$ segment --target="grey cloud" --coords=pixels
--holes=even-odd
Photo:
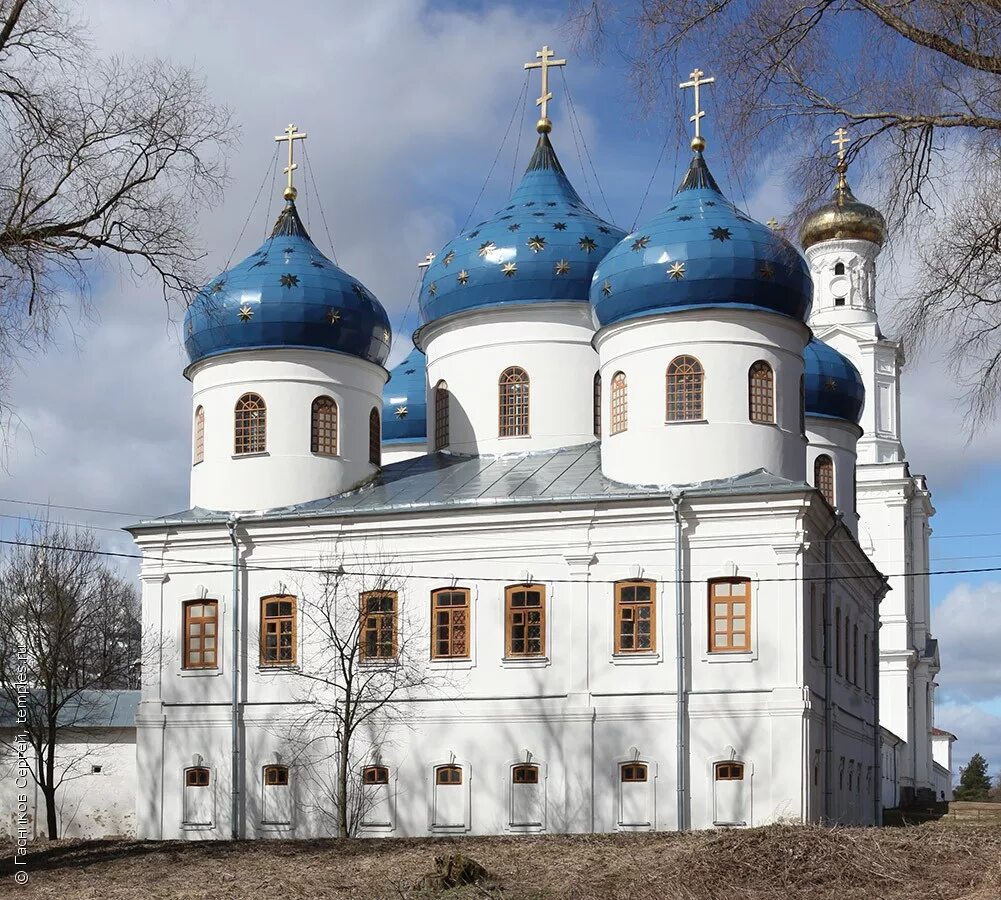
[[[961,584],[952,589],[933,612],[935,636],[940,640],[942,672],[938,679],[940,686],[940,696],[947,702],[966,703],[1001,698],[1001,666],[998,659],[998,648],[1001,644],[1001,620],[996,613],[1001,606],[1001,582],[990,582],[976,586]]]
[[[953,745],[953,763],[954,783],[958,783],[959,770],[973,754],[979,752],[988,760],[991,776],[1001,775],[1001,718],[994,715],[973,704],[943,704],[936,709],[936,725],[955,734],[958,739]]]

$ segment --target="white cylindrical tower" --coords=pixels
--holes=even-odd
[[[420,300],[423,323],[414,340],[427,354],[428,398],[428,449],[464,454],[504,454],[579,445],[596,440],[595,376],[599,367],[587,294],[597,262],[624,234],[588,209],[567,179],[553,149],[545,122],[541,122],[539,141],[521,183],[506,207],[447,244],[436,256],[424,276]]]
[[[798,252],[776,232],[752,220],[724,198],[697,148],[691,167],[667,210],[627,237],[600,263],[592,284],[591,302],[601,327],[595,339],[600,359],[602,398],[602,469],[607,478],[632,484],[681,485],[728,478],[761,469],[793,481],[805,478],[805,440],[802,416],[803,349],[810,335],[804,321],[809,309],[812,287],[806,264]]]
[[[190,305],[185,317],[185,346],[191,362],[184,374],[193,382],[191,506],[226,511],[262,510],[316,500],[353,488],[375,475],[380,465],[382,389],[388,375],[383,367],[390,345],[389,321],[382,306],[364,286],[323,256],[309,238],[292,201],[288,201],[269,239],[258,251],[208,284]]]
[[[832,347],[814,337],[804,350],[805,372],[805,416],[808,445],[806,462],[808,481],[821,492],[829,504],[842,512],[845,523],[857,537],[856,481],[857,443],[862,434],[859,424],[865,400],[865,392],[861,375],[851,362]]]

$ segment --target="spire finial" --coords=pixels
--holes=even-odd
[[[561,67],[566,65],[566,59],[552,59],[554,51],[544,44],[541,50],[536,51],[537,62],[530,62],[523,64],[526,70],[537,68],[541,69],[541,95],[536,101],[536,105],[541,107],[541,116],[535,127],[540,134],[549,133],[552,129],[552,124],[547,114],[547,103],[553,96],[549,89],[548,78],[548,71],[550,67]]]
[[[421,279],[422,281],[428,269],[436,257],[436,255],[433,251],[429,251],[423,260],[416,265],[421,272]]]
[[[850,142],[847,130],[843,127],[839,127],[835,132],[835,138],[830,142],[837,147],[838,162],[836,167],[839,177],[837,186],[839,193],[847,189],[847,183],[846,174],[847,170],[846,147]]]
[[[282,196],[288,201],[294,201],[297,195],[297,191],[293,183],[293,172],[299,167],[294,161],[294,141],[305,139],[308,135],[297,131],[297,125],[289,124],[284,131],[283,135],[275,136],[275,142],[288,141],[288,165],[282,170],[287,176],[287,185]]]
[[[694,136],[691,143],[692,149],[697,152],[703,151],[706,145],[705,139],[701,136],[700,121],[705,115],[705,111],[701,109],[700,100],[700,90],[701,86],[715,83],[715,77],[703,78],[704,72],[696,67],[690,75],[690,80],[679,84],[680,89],[693,88],[694,94],[694,115],[690,116],[690,121],[694,122]]]

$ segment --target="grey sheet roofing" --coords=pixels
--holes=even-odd
[[[813,490],[808,484],[781,478],[761,469],[723,480],[676,487],[623,485],[602,476],[599,444],[593,443],[583,446],[500,456],[462,456],[439,452],[387,465],[373,480],[356,489],[315,501],[240,516],[241,520],[355,516],[438,509],[548,503],[592,503],[607,500],[665,498],[680,490],[701,496],[792,492]],[[225,521],[229,513],[195,508],[180,513],[138,523],[127,530]]]
[[[125,728],[134,727],[140,696],[140,690],[82,690],[68,701],[59,712],[57,719],[58,727],[99,728]],[[14,711],[5,698],[0,703],[0,727],[13,727],[15,723]]]

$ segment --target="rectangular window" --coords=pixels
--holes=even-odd
[[[188,669],[211,669],[217,667],[218,631],[218,604],[216,600],[187,601],[183,606],[183,668]]]
[[[642,763],[634,763],[630,764],[623,764],[620,768],[620,778],[623,783],[642,783],[648,781],[648,768],[646,764]]]
[[[371,591],[361,594],[360,651],[360,656],[362,660],[379,659],[394,659],[397,653],[397,593],[390,591]]]
[[[280,595],[261,598],[261,646],[260,665],[265,666],[295,665],[296,660],[296,597],[287,595]]]
[[[750,650],[751,601],[750,580],[741,578],[712,579],[709,583],[709,652],[745,652]]]
[[[389,771],[388,767],[382,766],[368,766],[363,769],[363,783],[369,785],[381,785],[389,783]]]
[[[545,587],[541,585],[520,585],[508,587],[505,592],[506,604],[506,654],[510,657],[532,657],[545,655],[545,620],[546,606]]]
[[[468,589],[458,588],[432,591],[432,658],[438,659],[461,658],[468,658],[470,654],[469,635],[470,593]]]
[[[615,653],[653,652],[656,650],[655,625],[655,584],[651,581],[632,581],[615,583]]]

